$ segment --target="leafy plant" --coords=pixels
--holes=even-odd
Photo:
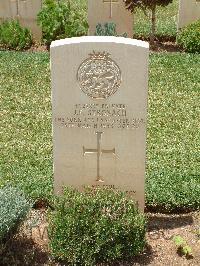
[[[21,50],[26,49],[31,47],[32,43],[32,37],[30,31],[26,28],[21,27],[18,21],[16,20],[9,20],[11,21],[6,21],[1,24],[0,27],[0,45],[5,48],[10,49]]]
[[[169,5],[165,7],[159,6],[156,9],[156,29],[155,38],[159,40],[173,40],[173,42],[176,38],[177,32],[177,16],[178,12],[179,0],[173,0],[173,2],[169,4]],[[151,10],[145,10],[137,8],[136,9],[134,13],[134,38],[139,39],[148,39],[151,34]]]
[[[177,43],[182,46],[185,50],[186,52],[193,53],[200,53],[200,20],[199,20],[195,22],[194,22],[180,30],[180,31],[177,37]]]
[[[8,186],[5,187],[0,189],[0,203],[1,201],[0,208],[0,239],[1,243],[2,243],[6,242],[9,238],[16,230],[19,226],[20,223],[22,222],[29,210],[31,205],[30,204],[26,199],[24,195],[16,188]]]
[[[86,35],[87,33],[88,26],[84,12],[80,9],[76,3],[72,3],[72,1],[68,0],[67,1],[45,0],[42,8],[37,17],[38,25],[41,26],[43,34],[43,40],[48,46],[53,41],[59,39],[76,36]]]
[[[132,13],[138,8],[142,9],[147,16],[146,10],[149,9],[151,12],[151,33],[150,38],[151,42],[153,42],[155,37],[156,29],[156,10],[157,6],[166,6],[171,3],[172,3],[173,0],[124,0],[126,6],[128,10],[130,10]]]
[[[124,193],[118,191],[114,191],[110,189],[92,188],[87,188],[84,192],[80,192],[70,189],[64,189],[64,195],[56,199],[54,205],[55,211],[50,212],[49,221],[49,234],[51,251],[53,256],[62,260],[66,260],[70,265],[95,265],[95,263],[105,261],[110,262],[121,258],[125,259],[139,253],[143,250],[145,243],[145,216],[138,211],[133,200],[126,198]]]
[[[110,23],[106,23],[103,25],[100,23],[97,24],[96,29],[95,35],[98,36],[118,36],[127,37],[127,33],[123,33],[122,35],[118,35],[116,29],[116,24],[112,22],[108,22]]]
[[[179,235],[176,236],[175,237],[174,235],[173,240],[178,248],[178,250],[177,250],[180,255],[183,255],[187,257],[185,258],[189,258],[192,257],[192,249],[183,238]]]

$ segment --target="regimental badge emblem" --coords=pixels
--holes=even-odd
[[[84,61],[80,66],[77,73],[77,79],[79,83],[81,90],[89,97],[95,99],[105,99],[109,97],[115,93],[119,89],[122,80],[121,71],[119,67],[115,61],[110,58],[110,54],[105,52],[97,52],[93,51],[93,53],[89,54],[89,58]]]

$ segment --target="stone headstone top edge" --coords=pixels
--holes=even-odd
[[[84,36],[82,37],[77,37],[69,38],[58,40],[52,42],[50,47],[52,48],[69,44],[88,43],[94,43],[92,42],[103,43],[112,43],[125,44],[137,46],[149,49],[149,44],[148,42],[134,39],[121,37],[109,36]]]

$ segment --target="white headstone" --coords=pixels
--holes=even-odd
[[[13,19],[17,19],[23,27],[26,27],[30,29],[33,35],[34,39],[39,40],[40,40],[42,36],[42,32],[41,28],[37,25],[37,15],[41,9],[42,5],[42,0],[0,0],[0,22],[2,22],[8,19],[8,20]]]
[[[41,9],[42,7],[42,0],[19,0],[19,20],[22,26],[26,27],[30,29],[35,39],[40,40],[42,36],[42,32],[41,28],[37,25],[37,15]]]
[[[108,22],[108,23],[112,23],[111,22],[116,24],[116,30],[119,36],[125,33],[126,33],[128,37],[132,38],[133,36],[133,16],[130,11],[128,11],[125,7],[124,1],[122,0],[88,0],[88,15],[89,31],[89,35],[95,35],[96,29],[97,24],[100,23],[103,25]]]
[[[148,64],[148,43],[141,41],[117,37],[81,37],[56,41],[52,43],[51,48],[52,98],[53,110],[54,175],[55,193],[61,193],[63,185],[75,187],[80,189],[84,186],[108,186],[126,191],[133,195],[138,202],[140,209],[144,208],[145,159],[146,139]]]
[[[178,29],[182,28],[195,21],[199,19],[200,19],[200,0],[179,0],[179,10],[178,25]]]
[[[0,20],[11,19],[16,17],[17,13],[18,9],[17,11],[17,0],[0,0]]]

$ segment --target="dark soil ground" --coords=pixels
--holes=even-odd
[[[180,52],[184,51],[174,42],[170,41],[165,41],[163,42],[159,41],[155,41],[155,43],[154,44],[150,46],[150,50],[156,52]]]
[[[155,40],[154,44],[152,45],[150,45],[150,50],[156,52],[182,52],[182,50],[174,41],[168,40]],[[37,44],[33,46],[27,51],[35,52],[36,51],[40,51],[40,52],[44,51],[48,51],[47,47],[45,45],[41,45]]]
[[[156,52],[181,52],[183,51],[176,43],[174,39],[165,39],[157,38],[154,42],[154,44],[150,45],[150,50]],[[44,52],[49,50],[50,49],[46,46],[39,43],[35,43],[32,47],[24,51],[33,52]],[[0,50],[7,50],[2,48],[4,47],[0,47]],[[146,39],[144,39],[144,41],[149,41]]]
[[[147,243],[145,250],[141,255],[134,258],[130,261],[126,262],[116,262],[110,265],[114,266],[121,265],[127,266],[138,265],[150,265],[154,266],[167,265],[178,265],[182,266],[187,265],[200,265],[200,212],[195,212],[184,214],[158,214],[146,212],[148,218]],[[28,219],[21,227],[19,232],[15,236],[13,240],[9,242],[0,257],[0,266],[18,266],[28,265],[32,266],[37,265],[50,265],[55,266],[68,265],[55,262],[49,254],[48,245],[46,214],[47,210],[44,208],[32,210]],[[172,238],[178,235],[180,235],[192,249],[192,255],[188,258],[180,254]]]

